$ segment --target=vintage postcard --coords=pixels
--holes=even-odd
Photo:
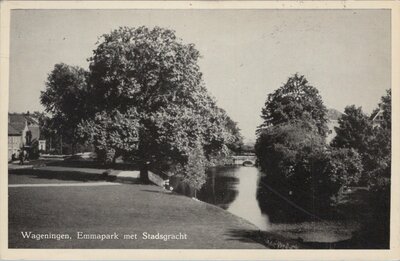
[[[399,155],[399,39],[400,9],[397,1],[340,2],[206,1],[2,1],[1,6],[1,240],[0,257],[4,259],[153,259],[330,260],[390,260],[399,258],[399,163],[395,160]]]

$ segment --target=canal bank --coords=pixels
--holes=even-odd
[[[197,192],[197,197],[201,200],[219,207],[254,224],[260,230],[261,238],[267,239],[274,238],[282,243],[289,242],[289,245],[279,244],[276,246],[280,248],[305,247],[336,247],[338,242],[345,242],[352,239],[355,232],[360,229],[360,222],[361,218],[353,216],[349,217],[347,209],[341,212],[347,212],[341,217],[318,218],[310,212],[296,205],[291,199],[290,195],[282,195],[268,185],[268,180],[264,174],[260,172],[258,168],[252,167],[218,167],[209,170],[207,181],[201,190]],[[192,197],[194,192],[189,188],[173,181],[174,190]],[[359,205],[353,205],[353,209],[366,207]],[[353,196],[345,200],[351,203]],[[346,247],[346,245],[341,243],[340,248]]]
[[[107,186],[103,180],[97,178],[101,175],[95,174],[96,178],[89,178],[89,175],[81,175],[77,172],[67,173],[28,169],[9,170],[9,218],[14,221],[9,224],[9,248],[80,248],[171,249],[262,249],[266,247],[249,236],[259,230],[249,222],[215,206],[174,193],[170,193],[162,188],[152,185],[127,183]],[[23,237],[21,232],[30,231],[36,235],[59,234],[69,234],[71,239],[67,240],[35,240]],[[145,232],[151,235],[164,235],[187,234],[186,239],[176,240],[145,239],[140,236]],[[81,240],[77,238],[78,231],[85,234],[120,235],[115,240],[103,240],[91,239]],[[122,235],[138,235],[135,240],[131,239],[124,239]],[[16,184],[25,186],[12,186]]]
[[[134,216],[133,223],[139,222],[148,212],[163,216],[159,222],[166,224],[165,229],[171,225],[178,227],[173,221],[180,221],[185,228],[203,240],[214,242],[212,248],[257,248],[261,247],[274,248],[305,248],[301,241],[321,242],[317,235],[326,235],[326,230],[333,229],[334,233],[340,233],[341,224],[333,225],[318,223],[299,223],[289,224],[284,222],[272,224],[269,220],[269,216],[273,217],[273,213],[266,213],[258,201],[257,195],[260,190],[257,168],[245,167],[227,168],[211,168],[206,185],[198,194],[200,201],[151,185],[140,184],[140,182],[122,184],[124,189],[127,185],[130,193],[136,194],[130,207],[137,209],[138,213]],[[72,173],[62,169],[52,171],[42,169],[32,169],[10,170],[9,181],[16,183],[43,183],[86,182],[101,181],[105,178],[100,170],[94,171],[86,168],[78,169],[74,168]],[[93,204],[102,205],[101,200],[109,200],[121,190],[121,186],[113,187],[111,194],[106,193],[99,198],[99,202]],[[117,204],[121,201],[126,201],[126,195],[120,195],[115,199]],[[76,199],[77,204],[87,200],[93,200],[83,195],[81,199]],[[142,227],[149,229],[160,224],[148,223]],[[188,244],[194,248],[203,248],[204,243],[196,246],[194,242]],[[111,183],[120,183],[122,180],[110,179]],[[33,190],[31,195],[35,196],[37,190]],[[90,229],[90,220],[86,220],[88,226]],[[315,236],[309,239],[303,235]],[[248,242],[241,246],[241,241]],[[26,215],[34,215],[32,212]],[[223,243],[227,241],[233,244]],[[84,225],[85,220],[81,221]],[[69,210],[74,212],[73,208]],[[333,240],[337,240],[336,236]]]

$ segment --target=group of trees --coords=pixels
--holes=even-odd
[[[185,44],[175,36],[174,31],[157,27],[150,29],[146,27],[133,28],[122,27],[100,37],[97,46],[89,60],[89,70],[63,64],[56,64],[47,81],[46,90],[41,93],[41,101],[50,115],[50,122],[56,132],[60,133],[73,144],[85,142],[92,144],[102,162],[111,162],[120,156],[145,162],[155,163],[165,171],[174,171],[195,188],[199,188],[205,181],[205,168],[241,146],[242,138],[236,125],[222,109],[217,106],[215,101],[206,90],[198,64],[200,55],[193,44]]]
[[[388,90],[385,96],[382,97],[378,107],[369,116],[363,112],[361,107],[356,107],[355,105],[347,106],[341,118],[339,118],[339,126],[335,128],[337,134],[331,143],[331,146],[339,148],[351,148],[356,150],[360,153],[364,170],[362,180],[363,183],[369,186],[373,189],[380,189],[387,186],[390,180],[391,166],[391,90]],[[372,121],[379,116],[379,120]]]
[[[345,113],[339,120],[339,125],[336,129],[337,135],[332,141],[331,146],[338,148],[350,148],[356,150],[360,154],[363,167],[363,174],[360,181],[360,185],[367,185],[370,189],[368,196],[368,203],[370,215],[364,221],[361,229],[356,238],[363,239],[367,238],[370,246],[377,247],[388,248],[390,235],[390,191],[391,169],[391,90],[387,90],[386,95],[382,97],[378,107],[374,110],[370,116],[366,115],[361,108],[352,105],[345,108]]]
[[[380,107],[385,116],[385,122],[379,126],[373,127],[372,120],[363,113],[360,108],[353,106],[348,106],[339,120],[339,125],[336,129],[337,134],[331,144],[326,144],[326,137],[328,132],[327,121],[327,110],[316,88],[310,85],[304,76],[295,74],[281,87],[269,95],[262,110],[262,117],[264,121],[257,131],[258,136],[255,147],[259,165],[268,177],[268,182],[303,208],[316,212],[325,209],[334,204],[340,191],[347,186],[362,184],[367,184],[373,189],[382,188],[390,179],[390,117],[391,113],[390,100],[390,92],[383,98]]]

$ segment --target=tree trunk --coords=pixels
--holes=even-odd
[[[63,152],[63,148],[62,135],[60,135],[60,153],[62,156]]]

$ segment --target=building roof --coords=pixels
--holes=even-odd
[[[335,109],[331,108],[329,110],[328,108],[327,114],[327,118],[330,120],[338,120],[343,114],[343,113]]]
[[[375,121],[379,119],[378,117],[383,114],[383,110],[380,109],[376,111],[371,115],[372,121]]]
[[[8,114],[9,120],[8,127],[8,134],[11,135],[22,135],[22,133],[25,128],[25,127],[27,123],[29,129],[32,133],[32,137],[38,137],[39,135],[39,131],[38,120],[34,117],[32,115],[20,113],[10,113]]]
[[[11,124],[8,124],[8,135],[11,136],[18,136],[22,134],[14,128]]]
[[[28,124],[37,125],[39,124],[39,120],[31,115],[29,115],[25,114],[24,116],[28,123]]]
[[[17,122],[10,122],[9,125],[10,126],[20,135],[21,135],[25,127],[25,123]]]

